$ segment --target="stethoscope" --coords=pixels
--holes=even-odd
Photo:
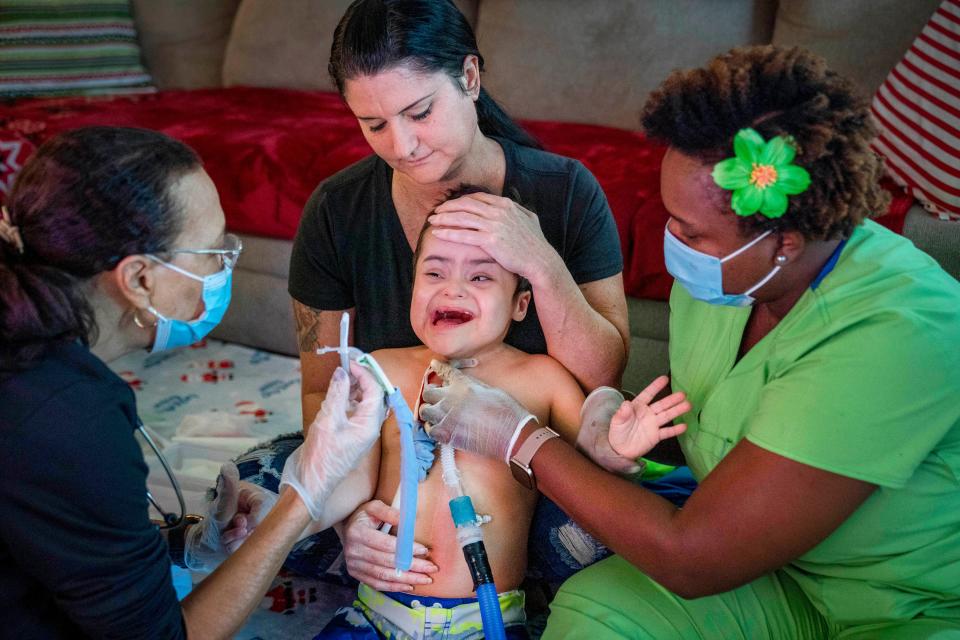
[[[180,486],[167,461],[147,431],[143,422],[137,417],[137,429],[158,458],[175,492],[179,505],[179,514],[164,511],[147,488],[146,495],[149,502],[163,518],[164,524],[159,526],[160,530],[175,528],[183,522],[186,512],[185,501]]]

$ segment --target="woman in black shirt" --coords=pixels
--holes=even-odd
[[[95,127],[66,132],[42,145],[20,173],[0,217],[0,477],[0,636],[25,638],[127,637],[136,638],[230,637],[258,603],[297,536],[319,511],[332,489],[377,438],[384,413],[383,396],[369,375],[352,366],[363,393],[357,409],[347,416],[348,376],[338,369],[310,437],[287,462],[281,483],[290,485],[240,548],[178,604],[170,575],[171,554],[179,561],[225,556],[219,530],[233,517],[239,496],[224,483],[207,519],[190,516],[191,526],[171,530],[170,547],[148,516],[145,461],[132,433],[139,423],[132,391],[104,362],[145,347],[155,351],[193,343],[215,327],[229,303],[231,272],[241,248],[236,238],[224,233],[224,217],[215,188],[192,149],[162,134],[139,129]]]

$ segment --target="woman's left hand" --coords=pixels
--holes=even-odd
[[[233,551],[228,547],[234,535],[232,533],[230,542],[223,541],[222,536],[237,514],[240,489],[239,470],[233,462],[227,462],[222,465],[218,476],[215,490],[208,496],[207,511],[203,519],[199,523],[188,526],[184,540],[184,561],[187,568],[196,571],[212,571]]]
[[[221,532],[221,543],[228,553],[233,554],[264,519],[277,501],[278,495],[256,484],[245,481],[240,481],[237,499],[236,513],[230,521],[226,529]]]
[[[559,257],[543,235],[537,215],[508,198],[485,193],[474,193],[442,203],[427,220],[436,228],[431,230],[439,239],[476,246],[484,250],[505,269],[531,280],[548,265]]]

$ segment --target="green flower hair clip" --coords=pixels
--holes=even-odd
[[[796,154],[796,149],[792,140],[786,136],[776,136],[767,142],[754,128],[740,129],[734,138],[734,156],[718,162],[713,168],[712,175],[714,182],[723,189],[733,191],[731,207],[739,216],[749,216],[758,212],[769,218],[779,218],[786,212],[788,205],[788,196],[802,193],[809,187],[811,179],[808,172],[802,167],[791,164]]]

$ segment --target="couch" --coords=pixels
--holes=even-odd
[[[631,348],[623,387],[635,391],[667,368],[667,305],[664,299],[670,280],[662,270],[661,235],[665,216],[657,194],[658,151],[643,145],[637,116],[646,96],[673,69],[700,65],[715,54],[741,44],[769,43],[804,46],[826,57],[831,66],[857,81],[868,94],[873,92],[919,32],[940,0],[599,0],[590,4],[568,0],[458,0],[458,4],[475,27],[486,64],[485,85],[512,115],[527,122],[551,150],[581,158],[599,176],[615,213],[627,262]],[[242,110],[269,94],[290,105],[290,113],[304,113],[305,100],[336,102],[336,96],[296,93],[334,91],[326,70],[332,33],[349,0],[132,0],[145,65],[162,93],[175,103],[185,96],[230,96]],[[235,275],[234,303],[214,337],[282,353],[297,354],[291,306],[286,290],[291,233],[251,233],[240,226],[246,248]],[[893,225],[960,278],[960,224],[935,219],[908,201]],[[324,176],[367,152],[346,111],[311,125],[350,129],[350,138],[330,140],[326,149],[303,150],[304,164],[294,163],[271,179],[291,180],[329,152],[340,165],[324,167]],[[231,176],[228,168],[256,158],[204,158],[222,193]],[[601,158],[604,137],[618,140],[618,158]],[[256,139],[262,121],[237,120]],[[116,123],[133,123],[120,108],[111,116]],[[177,135],[176,122],[163,121],[163,128]],[[228,110],[209,117],[231,118]],[[298,127],[295,116],[285,126]]]

